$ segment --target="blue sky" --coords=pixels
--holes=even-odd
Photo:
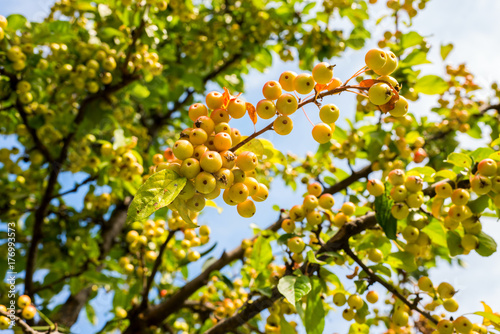
[[[421,68],[426,73],[442,73],[444,67],[440,61],[439,44],[453,43],[455,47],[447,61],[454,65],[465,62],[477,77],[480,84],[486,87],[493,81],[500,79],[500,68],[498,64],[500,45],[497,41],[500,34],[500,21],[498,17],[500,10],[500,1],[490,0],[434,0],[429,2],[427,7],[414,21],[414,29],[428,38],[433,47],[430,54],[430,60],[434,63]],[[500,310],[500,284],[496,283],[500,275],[500,255],[497,253],[486,259],[473,254],[466,257],[467,268],[453,268],[444,263],[442,267],[431,272],[431,277],[435,282],[448,281],[461,291],[455,296],[460,305],[459,313],[472,312],[480,310],[480,297],[496,311]],[[272,223],[278,214],[270,208],[275,204],[287,208],[301,201],[301,192],[293,193],[286,190],[278,181],[274,183],[270,198],[265,202],[257,204],[257,213],[252,219],[243,219],[235,214],[235,209],[219,203],[225,210],[219,216],[214,209],[208,208],[201,219],[201,223],[207,223],[212,229],[212,240],[219,241],[215,256],[225,249],[231,249],[251,234],[250,223],[254,223],[264,227]],[[284,152],[291,151],[302,156],[308,151],[314,151],[317,145],[310,136],[311,126],[299,111],[293,117],[295,126],[290,136],[282,137],[267,132],[263,137],[272,141],[276,147]],[[277,58],[272,67],[264,74],[252,70],[246,79],[246,92],[242,95],[246,100],[255,104],[261,97],[261,87],[267,80],[277,80],[283,70],[293,70],[300,73],[296,63],[282,63]],[[51,0],[39,0],[7,1],[3,0],[0,13],[6,16],[13,13],[21,13],[32,19],[39,20],[47,15]],[[337,64],[335,76],[345,79],[363,65],[364,50],[358,52],[348,51],[345,57],[330,61]],[[336,104],[341,108],[341,118],[353,118],[355,96],[344,94],[327,100]],[[338,315],[330,314],[326,322],[325,333],[347,333],[347,325]],[[111,295],[102,293],[102,299],[93,302],[94,306],[100,311],[98,328],[108,319],[101,313],[109,308]],[[420,115],[427,113],[434,100],[426,98],[416,103],[410,103],[410,110]],[[77,334],[96,331],[88,323],[84,314],[73,329]],[[494,236],[500,235],[500,228],[497,222],[492,220],[484,222],[484,230]],[[373,22],[368,26],[375,39],[385,31],[384,23],[376,27]],[[235,125],[241,129],[243,134],[249,134],[254,130],[243,121],[235,120]],[[310,111],[309,115],[314,122],[320,119]],[[72,199],[81,201],[81,194],[74,194]],[[267,123],[260,121],[256,128],[263,127]],[[385,12],[385,8],[380,7],[380,16]],[[68,181],[67,187],[71,189],[72,183]],[[376,45],[366,45],[370,49]],[[193,271],[200,266],[193,266]],[[344,120],[339,125],[346,124]]]

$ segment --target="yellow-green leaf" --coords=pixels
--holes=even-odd
[[[140,187],[128,209],[127,221],[139,221],[147,218],[157,210],[168,205],[174,200],[184,187],[186,183],[186,179],[180,176],[173,171],[169,170],[163,170],[154,174],[146,180],[146,182]]]

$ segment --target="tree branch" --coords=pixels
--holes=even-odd
[[[55,330],[53,330],[49,329],[49,330],[41,332],[34,329],[29,325],[22,319],[19,317],[14,315],[16,325],[19,325],[24,333],[33,334],[49,334],[47,333],[55,334],[63,334],[57,330],[57,326]],[[0,315],[7,317],[10,321],[12,315],[8,312],[7,312],[0,310]]]
[[[52,195],[52,199],[64,196],[71,193],[75,192],[82,186],[97,179],[97,176],[89,176],[89,177],[80,183],[75,185],[73,189],[66,191],[62,193],[57,194],[53,196]]]
[[[152,272],[148,278],[145,288],[143,289],[142,296],[141,308],[143,309],[147,307],[148,303],[148,299],[150,290],[154,281],[155,276],[162,262],[162,257],[168,243],[172,238],[177,230],[173,231],[169,230],[168,235],[165,241],[161,246],[157,257],[153,266]]]
[[[367,166],[358,171],[353,172],[350,176],[339,182],[330,187],[325,189],[324,192],[325,193],[333,194],[345,189],[350,185],[358,180],[363,178],[367,178],[372,171],[372,164],[371,164]]]
[[[32,238],[27,257],[25,280],[25,293],[33,299],[33,276],[35,269],[36,258],[39,244],[42,238],[42,231],[43,221],[46,215],[47,209],[51,201],[58,176],[67,157],[70,145],[76,134],[79,126],[83,120],[88,107],[94,102],[125,87],[132,82],[138,79],[138,76],[130,76],[124,77],[121,82],[112,86],[108,86],[96,93],[88,96],[82,101],[78,112],[73,122],[74,129],[63,139],[63,146],[57,160],[52,162],[46,188],[37,210],[35,211]]]
[[[430,321],[436,325],[438,321],[434,318],[427,312],[419,308],[418,304],[410,302],[407,298],[400,293],[397,289],[382,279],[378,276],[369,268],[365,265],[359,257],[357,257],[351,249],[347,243],[343,249],[347,255],[348,255],[367,273],[371,280],[378,282],[399,299],[406,305],[408,306],[410,310],[414,310],[422,315]]]

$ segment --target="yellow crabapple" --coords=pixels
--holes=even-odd
[[[297,110],[298,104],[297,100],[294,95],[288,94],[283,94],[277,99],[276,104],[276,111],[283,115],[289,115],[293,114]]]
[[[319,114],[320,118],[323,122],[328,124],[333,123],[334,123],[338,120],[340,113],[339,108],[334,104],[326,104],[321,107]]]
[[[395,71],[398,65],[398,59],[396,55],[391,51],[387,51],[386,53],[387,59],[385,63],[381,68],[372,70],[379,75],[389,75]]]
[[[243,117],[246,113],[246,105],[245,101],[242,100],[237,98],[232,98],[228,104],[227,109],[228,114],[233,118],[238,119]]]
[[[276,118],[273,124],[273,128],[276,133],[280,135],[286,135],[290,133],[292,131],[293,127],[293,123],[291,119],[287,116],[282,115]]]
[[[298,74],[292,71],[285,71],[280,75],[279,82],[283,90],[290,92],[294,91],[295,90],[294,85],[294,81]]]
[[[208,110],[206,106],[200,103],[196,103],[191,105],[188,111],[189,117],[194,123],[200,116],[208,116]]]
[[[384,83],[376,83],[369,88],[368,94],[370,102],[371,102],[376,105],[382,105],[387,103],[392,97],[394,93],[392,89],[388,84]]]
[[[275,116],[276,114],[276,107],[273,101],[267,99],[263,99],[258,102],[256,106],[256,111],[259,117],[263,119],[269,119]]]
[[[324,62],[321,62],[314,66],[313,71],[312,69],[312,74],[314,81],[320,84],[326,84],[330,82],[330,81],[333,77],[333,66],[328,63]]]
[[[388,57],[385,51],[384,51],[380,49],[372,49],[367,52],[365,56],[365,60],[366,66],[373,70],[378,70],[382,68],[386,63]]]
[[[314,88],[315,84],[312,75],[306,73],[302,73],[302,74],[297,75],[295,79],[294,80],[294,90],[298,92],[300,94],[309,94]]]
[[[255,214],[256,210],[256,208],[254,202],[250,199],[246,199],[246,200],[238,204],[237,205],[237,211],[240,215],[241,216],[245,218],[250,218]]]
[[[262,91],[265,98],[265,99],[272,100],[276,100],[282,93],[282,88],[279,82],[273,81],[268,81],[264,86]]]
[[[224,95],[219,92],[213,91],[206,95],[206,104],[208,108],[214,110],[222,107],[224,103]]]

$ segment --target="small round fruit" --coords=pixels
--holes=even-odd
[[[305,73],[304,73],[297,75],[297,76],[294,80],[294,90],[298,92],[300,94],[309,94],[314,88],[315,84],[312,75]]]
[[[273,124],[273,127],[276,133],[280,135],[287,135],[292,131],[293,127],[293,123],[291,119],[287,116],[281,116],[277,117]]]
[[[318,202],[319,206],[325,209],[331,209],[335,203],[333,195],[329,194],[325,193],[327,194],[323,194],[319,197]]]
[[[453,190],[450,184],[444,181],[442,181],[437,184],[436,184],[435,188],[436,196],[440,198],[447,198],[452,196]]]
[[[22,317],[28,320],[33,319],[37,312],[36,307],[32,305],[28,305],[22,309]]]
[[[379,298],[378,293],[375,291],[369,291],[366,296],[366,299],[369,303],[373,304],[377,302]]]
[[[304,250],[305,246],[305,244],[301,237],[293,237],[289,239],[288,238],[287,245],[291,252],[296,253],[300,253]]]
[[[491,190],[492,186],[491,180],[487,177],[480,174],[477,174],[472,178],[470,183],[471,185],[471,190],[477,194],[482,195],[486,194]]]
[[[200,116],[208,116],[208,110],[206,106],[200,103],[196,103],[192,105],[191,105],[188,111],[189,117],[194,123]]]
[[[386,53],[387,57],[387,60],[383,66],[379,69],[374,69],[374,72],[378,74],[379,75],[389,75],[395,71],[398,65],[398,59],[396,55],[391,51],[387,51]]]
[[[457,302],[457,301],[452,298],[451,298],[444,300],[443,305],[443,306],[447,312],[455,312],[458,310],[459,306]]]
[[[18,299],[17,303],[20,308],[22,308],[22,309],[31,304],[31,298],[27,295],[21,295]]]
[[[393,313],[392,320],[393,322],[396,326],[401,327],[408,325],[409,315],[407,312],[403,311],[397,311]]]
[[[196,128],[200,128],[204,130],[207,134],[207,135],[211,135],[215,128],[215,124],[214,120],[207,116],[201,116],[195,121],[194,126]]]
[[[194,149],[192,145],[189,141],[181,139],[176,142],[175,143],[172,149],[173,153],[174,153],[175,157],[181,160],[184,160],[192,156]]]
[[[333,299],[334,304],[339,307],[345,305],[346,301],[347,301],[344,293],[338,292],[334,294]]]
[[[117,307],[115,310],[116,317],[121,319],[125,319],[126,318],[128,314],[126,310],[121,307]]]
[[[230,117],[228,111],[225,109],[219,108],[215,110],[210,114],[210,118],[213,120],[214,124],[218,124],[224,122],[226,123],[229,122]]]
[[[344,225],[349,221],[349,217],[343,213],[341,211],[334,216],[333,221],[334,226],[340,228]]]
[[[454,325],[456,331],[461,334],[468,334],[472,332],[473,325],[469,319],[463,316],[459,317],[453,321],[453,325]]]
[[[470,193],[465,189],[460,188],[455,190],[454,190],[451,196],[452,203],[456,205],[466,205],[468,202],[470,198]]]
[[[269,119],[275,116],[276,114],[276,108],[274,103],[272,100],[264,99],[258,102],[256,107],[256,111],[259,117],[263,119]]]
[[[381,250],[379,249],[373,248],[369,250],[368,255],[368,259],[373,262],[378,263],[382,261],[384,256]]]
[[[209,109],[216,110],[214,109],[222,108],[224,101],[224,95],[219,92],[213,91],[206,95],[206,105],[207,105]]]
[[[364,302],[360,295],[354,294],[352,295],[350,295],[347,300],[347,304],[354,310],[358,310],[362,308],[364,304]]]
[[[436,327],[439,334],[453,334],[453,330],[454,330],[453,324],[450,320],[444,319],[443,319],[438,322],[437,327]]]
[[[206,201],[203,195],[201,194],[195,194],[193,197],[188,200],[187,199],[186,206],[192,211],[198,212],[200,211],[205,207]]]
[[[196,176],[194,185],[197,191],[203,194],[208,194],[215,190],[216,186],[216,181],[215,177],[211,174],[206,172],[201,172]]]
[[[256,154],[250,151],[247,151],[240,153],[236,159],[236,166],[245,172],[253,170],[257,167],[258,161]]]
[[[403,230],[402,234],[404,239],[409,243],[416,242],[419,236],[420,231],[419,230],[419,229],[413,226],[409,225]]]
[[[307,188],[308,193],[317,197],[319,197],[321,194],[323,190],[321,184],[318,182],[314,182],[310,184],[309,184]]]
[[[365,60],[366,66],[373,70],[378,70],[382,68],[385,64],[387,60],[387,55],[384,50],[378,49],[372,49],[367,52],[365,56]]]
[[[0,330],[5,330],[9,328],[10,326],[10,322],[9,318],[4,316],[0,316]]]
[[[383,195],[385,191],[385,187],[381,180],[376,179],[372,179],[367,182],[367,191],[372,195],[376,197]]]
[[[232,146],[232,140],[231,135],[225,132],[221,132],[216,134],[213,140],[214,141],[214,145],[217,151],[220,151],[218,152],[229,150]]]
[[[391,209],[391,212],[394,218],[401,220],[406,219],[409,214],[409,210],[408,206],[404,203],[395,203]]]
[[[190,251],[187,256],[188,261],[193,262],[197,261],[201,256],[199,252],[197,251]]]
[[[256,210],[256,209],[255,205],[253,201],[249,199],[246,199],[246,200],[242,202],[237,205],[237,211],[239,215],[245,218],[250,218],[255,214]]]
[[[472,234],[465,233],[461,240],[461,246],[467,251],[476,250],[479,245],[479,241],[478,237]]]
[[[325,123],[329,124],[334,123],[338,120],[340,113],[339,108],[334,104],[326,104],[321,107],[319,114],[320,119]]]
[[[422,291],[426,292],[430,292],[434,291],[433,283],[432,282],[430,278],[426,276],[422,276],[418,281],[418,286]]]
[[[405,174],[403,170],[399,169],[395,169],[388,173],[388,179],[391,184],[395,186],[402,185],[404,184],[405,178]]]
[[[392,116],[397,117],[401,117],[405,116],[408,112],[409,105],[407,100],[403,96],[399,96],[399,99],[395,102],[394,107],[391,111],[390,109],[389,112]]]
[[[198,160],[193,158],[188,158],[182,162],[180,171],[185,178],[191,179],[195,178],[200,172],[200,164]]]
[[[276,109],[280,114],[285,115],[289,115],[294,114],[298,107],[298,103],[297,100],[293,95],[289,94],[282,94],[277,100],[276,105]]]
[[[319,202],[317,197],[309,194],[310,195],[305,196],[302,205],[304,209],[308,212],[312,211],[313,210],[318,206]]]
[[[347,308],[342,312],[342,316],[345,320],[350,321],[355,317],[355,313],[353,309],[349,308]]]
[[[441,298],[446,299],[452,298],[455,294],[456,293],[455,290],[452,285],[446,282],[441,282],[443,283],[440,283],[437,289],[437,291]]]
[[[320,124],[315,125],[312,130],[312,135],[314,140],[321,144],[324,144],[330,141],[332,136],[332,131],[331,127],[327,124],[323,123],[318,123]]]
[[[252,197],[253,200],[257,202],[261,202],[267,199],[268,195],[269,195],[269,191],[266,185],[259,183],[259,186],[257,191]]]
[[[392,89],[388,84],[384,83],[376,83],[369,88],[368,94],[370,102],[371,102],[376,105],[382,105],[387,103],[392,97],[394,93]]]
[[[406,178],[405,183],[404,183],[407,190],[408,191],[412,193],[415,193],[421,191],[423,187],[423,179],[418,176],[411,175]]]
[[[387,76],[381,76],[376,79],[379,80],[380,80],[385,82],[389,84],[393,87],[397,87],[399,84],[397,80],[394,77],[386,75]]]
[[[307,221],[309,225],[314,226],[319,225],[323,220],[323,218],[322,214],[318,211],[314,210],[314,211],[309,212],[306,217]]]
[[[231,100],[230,100],[229,104],[228,102],[227,110],[229,114],[232,118],[237,119],[242,118],[246,113],[246,102],[240,99],[236,98]]]
[[[229,189],[229,198],[234,202],[238,204],[244,202],[247,198],[249,194],[248,188],[247,187],[244,183],[240,182],[232,185]]]
[[[483,159],[478,165],[478,173],[484,176],[493,176],[496,174],[497,170],[497,163],[492,159]]]
[[[295,222],[290,219],[284,219],[282,222],[281,226],[283,230],[287,233],[293,233],[295,230]]]
[[[321,62],[314,66],[313,70],[312,71],[313,80],[320,84],[326,84],[330,82],[333,77],[333,66],[328,63],[324,62]]]
[[[219,153],[215,151],[206,151],[202,156],[200,160],[200,165],[202,169],[206,172],[210,173],[214,173],[218,171],[222,166],[222,159]]]
[[[294,81],[298,74],[292,71],[285,71],[280,75],[279,82],[283,90],[290,92],[294,91]]]
[[[200,145],[205,143],[208,138],[208,136],[206,132],[202,129],[200,128],[196,128],[192,130],[189,135],[189,141],[194,145]]]
[[[344,202],[340,210],[346,215],[348,216],[352,216],[354,214],[356,207],[354,203],[350,202]]]
[[[273,81],[268,81],[264,86],[262,91],[265,98],[269,100],[276,100],[282,93],[282,88],[279,82]]]

